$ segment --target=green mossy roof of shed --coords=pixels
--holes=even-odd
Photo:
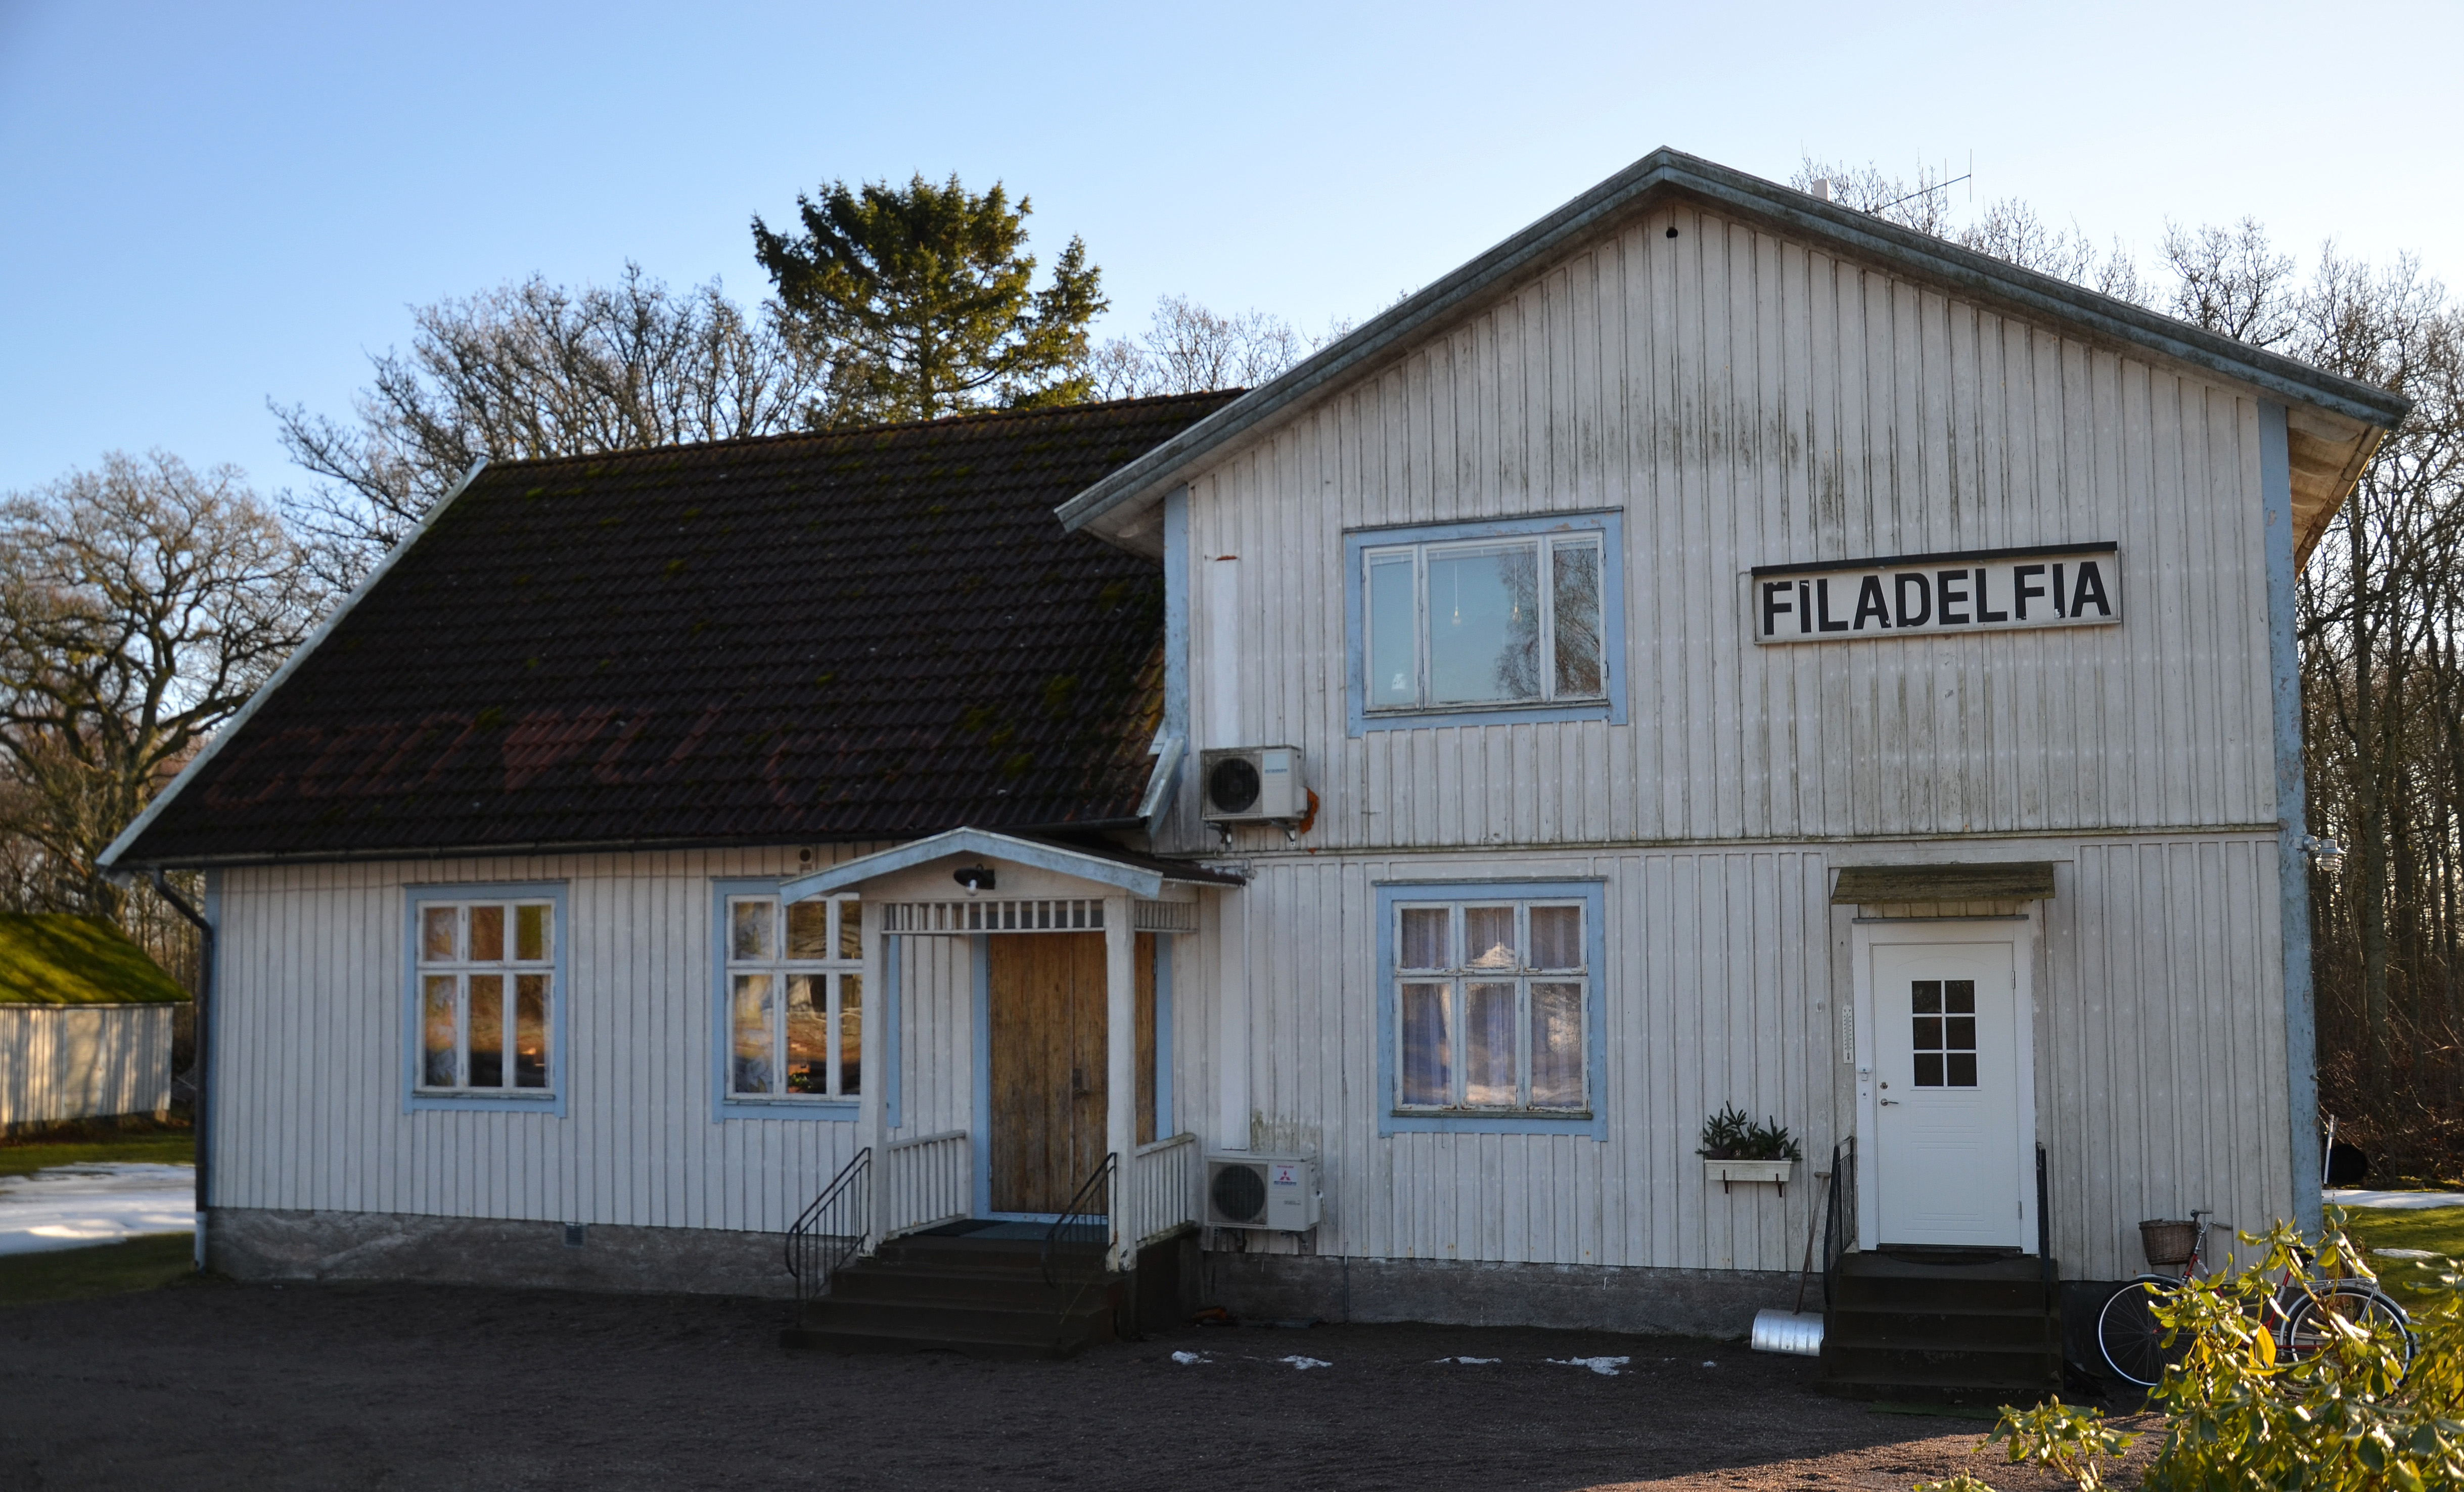
[[[0,913],[0,1004],[82,1005],[174,1002],[187,999],[187,992],[118,928],[102,920],[63,913]]]

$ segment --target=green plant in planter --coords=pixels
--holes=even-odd
[[[1802,1160],[1801,1149],[1786,1128],[1768,1117],[1764,1123],[1755,1124],[1746,1112],[1729,1104],[1705,1119],[1701,1133],[1699,1154],[1712,1160]]]

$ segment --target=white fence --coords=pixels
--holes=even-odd
[[[972,1151],[966,1130],[956,1130],[891,1142],[886,1181],[888,1214],[882,1233],[886,1237],[920,1230],[966,1217],[971,1213],[973,1193]]]
[[[85,1117],[166,1112],[170,1100],[172,1042],[177,1004],[156,1003],[137,1005],[0,1005],[0,1130]]]
[[[1197,1134],[1186,1132],[1136,1148],[1126,1186],[1129,1227],[1124,1234],[1133,1248],[1143,1246],[1197,1221],[1200,1165]]]

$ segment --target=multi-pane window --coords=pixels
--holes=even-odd
[[[1369,713],[1586,702],[1602,699],[1608,686],[1604,640],[1602,533],[1591,532],[1373,547],[1363,549],[1365,706]]]
[[[1395,1103],[1398,1110],[1586,1110],[1585,1004],[1590,989],[1583,903],[1500,900],[1455,903],[1415,902],[1396,905],[1395,940],[1397,1050]]]
[[[1978,1087],[1977,1030],[1975,982],[1971,979],[1911,980],[1911,1002],[1913,1028],[1914,1086],[1920,1087]]]
[[[776,895],[732,895],[725,900],[726,995],[732,1038],[728,1083],[731,1097],[847,1098],[861,1094],[862,951],[860,903],[853,897],[817,898],[783,905]]]
[[[546,899],[475,900],[417,904],[418,955],[417,972],[422,1037],[418,1086],[429,1091],[551,1090],[555,1075],[551,1071],[557,928],[554,902]]]

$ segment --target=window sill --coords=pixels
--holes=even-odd
[[[1532,705],[1506,704],[1366,712],[1353,723],[1353,735],[1373,731],[1598,720],[1617,723],[1613,701],[1604,698],[1574,702]]]
[[[509,1090],[413,1088],[408,1096],[407,1107],[412,1110],[450,1111],[544,1112],[560,1116],[564,1112],[563,1097],[559,1091],[535,1089]]]
[[[1390,1109],[1380,1114],[1379,1134],[1388,1135],[1402,1133],[1480,1133],[1580,1134],[1597,1140],[1605,1140],[1605,1117],[1595,1110],[1481,1109]]]
[[[861,1101],[858,1097],[841,1097],[787,1095],[744,1095],[729,1094],[721,1097],[721,1116],[836,1120],[844,1122],[857,1118]]]

